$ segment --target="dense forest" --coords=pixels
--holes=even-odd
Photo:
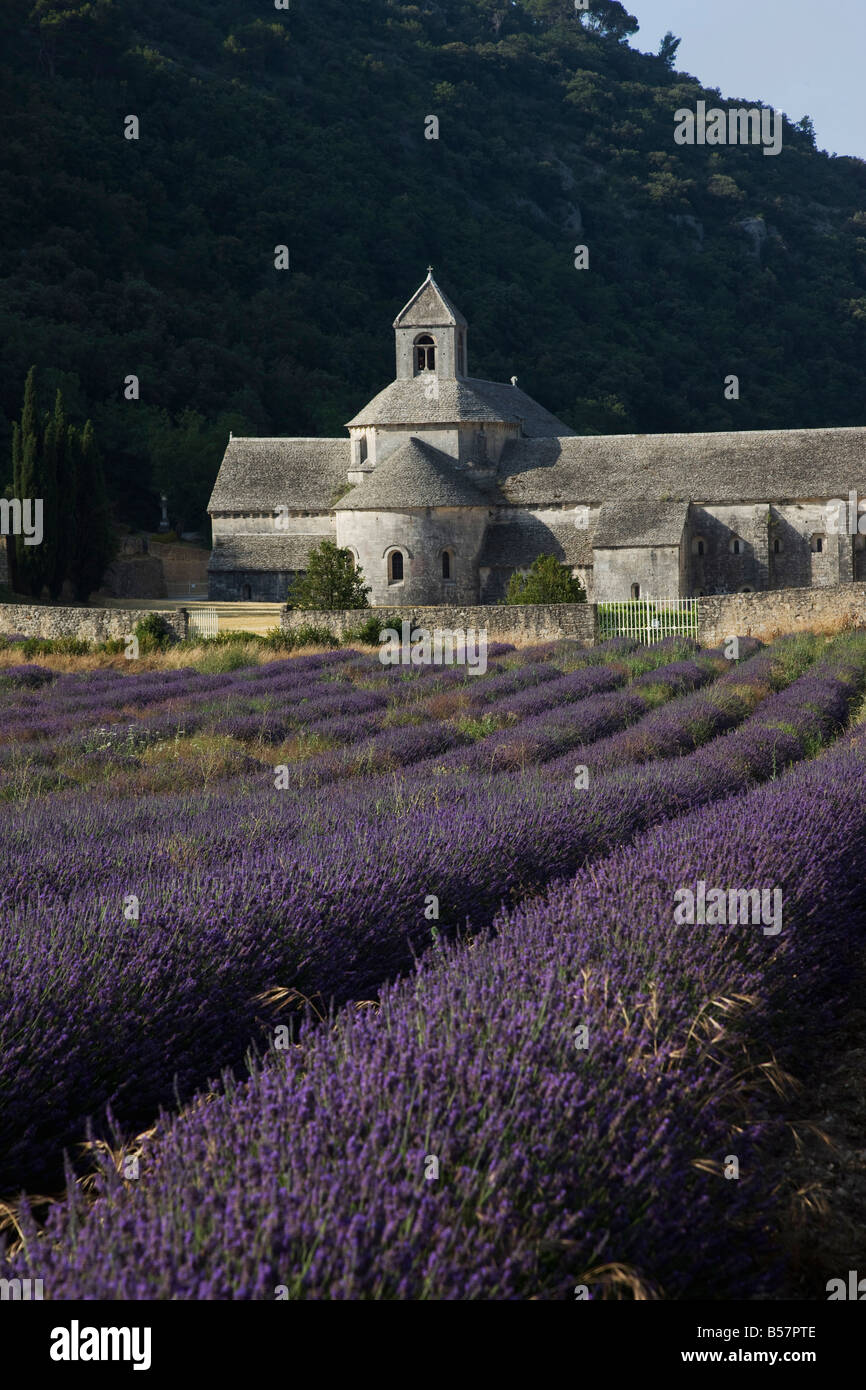
[[[0,238],[0,489],[12,479],[11,433],[31,365],[48,412],[59,387],[72,425],[92,419],[116,520],[154,529],[161,487],[186,526],[198,526],[228,433],[332,435],[393,375],[392,319],[433,262],[438,280],[468,317],[471,374],[519,383],[581,433],[678,431],[863,424],[866,363],[866,162],[818,151],[809,117],[788,112],[783,154],[771,159],[760,148],[676,146],[673,112],[698,101],[753,104],[762,94],[709,91],[675,68],[675,42],[650,55],[634,49],[636,21],[614,0],[591,0],[589,14],[576,13],[572,0],[363,0],[90,0],[4,0],[0,12],[0,104],[4,133]],[[739,375],[740,400],[725,400],[724,378]],[[575,269],[576,244],[589,246],[589,270]],[[274,249],[289,247],[289,270],[276,269]],[[126,399],[124,382],[139,377],[140,399]],[[430,114],[439,117],[439,140],[424,136]]]

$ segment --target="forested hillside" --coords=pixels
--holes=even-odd
[[[344,422],[393,376],[392,318],[433,264],[439,281],[468,317],[471,374],[519,382],[581,433],[866,424],[866,162],[821,154],[803,112],[788,112],[783,153],[771,159],[760,148],[675,146],[673,112],[704,97],[712,104],[760,100],[764,93],[709,93],[663,58],[634,50],[634,23],[621,5],[599,0],[582,19],[570,0],[442,0],[414,5],[390,0],[293,0],[286,11],[267,0],[5,0],[0,8],[0,106],[4,131],[0,242],[0,489],[11,476],[9,439],[29,366],[35,363],[45,410],[61,385],[70,420],[93,419],[117,519],[153,527],[161,485],[188,526],[199,522],[228,433],[341,434]],[[724,400],[724,377],[740,376],[741,400]],[[590,247],[590,270],[574,269],[575,244]],[[141,399],[124,400],[124,377],[140,377]],[[274,247],[289,246],[290,269],[274,269]],[[425,117],[439,117],[440,139],[425,139]],[[124,138],[129,114],[140,119],[140,139]]]

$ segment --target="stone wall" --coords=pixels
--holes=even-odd
[[[209,601],[224,603],[284,603],[289,587],[297,577],[297,572],[289,570],[273,570],[263,571],[237,569],[228,571],[211,570],[209,576],[206,595]]]
[[[591,646],[597,639],[597,609],[594,603],[564,605],[501,605],[376,608],[338,612],[305,612],[283,609],[280,623],[285,631],[308,625],[327,628],[339,637],[363,624],[371,615],[409,620],[426,629],[486,628],[489,641],[534,642],[570,636]],[[697,600],[699,642],[706,646],[716,646],[729,636],[755,636],[765,640],[797,630],[831,631],[846,625],[866,628],[866,582],[815,588],[805,588],[703,597]]]
[[[122,638],[133,632],[135,625],[145,617],[147,610],[127,610],[112,608],[61,607],[31,604],[0,604],[0,632],[10,635],[15,634],[31,637],[54,638],[69,636],[86,640],[100,642],[113,638]],[[183,639],[187,636],[188,620],[186,610],[161,610],[161,615],[179,638]]]
[[[388,607],[332,612],[313,612],[284,609],[281,616],[281,625],[285,631],[308,625],[327,628],[341,638],[346,631],[358,628],[371,616],[393,616],[398,622],[407,619],[416,626],[428,629],[486,629],[489,641],[542,641],[565,637],[574,638],[588,645],[595,643],[597,623],[595,605],[586,603],[555,605],[505,605]]]
[[[699,641],[704,645],[715,646],[731,635],[758,637],[765,640],[786,633],[805,630],[832,630],[844,625],[866,627],[866,582],[815,588],[788,589],[758,593],[703,597],[697,600]]]
[[[117,557],[107,569],[98,592],[99,596],[136,599],[141,598],[157,599],[168,597],[161,559],[143,552],[141,555],[122,555]]]
[[[154,542],[149,545],[150,557],[160,560],[167,594],[180,597],[186,595],[191,585],[195,585],[200,597],[206,596],[208,587],[208,565],[210,558],[210,548],[194,544],[178,542]]]

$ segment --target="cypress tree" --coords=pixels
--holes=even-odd
[[[108,502],[101,461],[96,447],[92,421],[88,420],[82,433],[70,429],[69,439],[74,468],[74,534],[72,540],[72,561],[69,573],[77,598],[85,602],[91,591],[98,587],[108,566],[116,553],[116,544],[111,527]]]
[[[20,436],[20,426],[18,421],[14,421],[12,427],[12,473],[11,498],[20,498],[21,449]],[[13,593],[20,593],[19,586],[16,543],[14,536],[10,534],[5,540],[9,575],[9,584]]]
[[[72,509],[74,505],[74,490],[70,474],[74,465],[69,446],[69,429],[65,417],[61,392],[57,390],[55,401],[54,416],[46,428],[45,443],[46,487],[53,486],[50,510],[48,495],[45,501],[45,520],[46,540],[50,542],[50,549],[46,557],[46,570],[50,566],[47,582],[51,596],[54,600],[58,598],[69,569]]]
[[[61,572],[59,585],[57,579],[61,521],[58,504],[59,484],[59,471],[66,441],[66,427],[60,390],[56,392],[54,417],[46,416],[42,446],[38,458],[37,477],[38,497],[42,498],[44,535],[39,551],[38,575],[41,586],[47,586],[52,599],[58,596],[63,577]]]
[[[31,367],[26,380],[21,422],[18,437],[19,460],[16,495],[23,505],[25,499],[30,499],[31,503],[41,495],[37,492],[38,476],[39,432],[36,400],[35,367]],[[41,592],[38,547],[24,544],[24,534],[19,534],[14,541],[16,577],[23,593],[38,597]]]
[[[36,412],[36,367],[30,367],[24,386],[24,405],[21,410],[21,423],[18,428],[13,465],[15,494],[24,510],[24,498],[36,498],[36,458],[39,448],[39,421]],[[14,567],[15,579],[23,594],[38,594],[38,590],[33,587],[38,579],[38,563],[34,554],[36,546],[24,544],[24,535],[17,535],[10,547],[15,553]]]

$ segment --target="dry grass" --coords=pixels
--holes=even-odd
[[[123,654],[95,653],[79,656],[53,653],[25,658],[17,645],[0,651],[0,669],[28,663],[36,664],[59,674],[80,673],[111,668],[133,674],[145,672],[193,667],[208,660],[216,652],[237,649],[233,647],[215,647],[205,643],[193,647],[175,648],[140,656],[136,661],[128,660]],[[266,664],[298,656],[323,655],[332,649],[316,645],[301,647],[288,652],[271,649],[251,643],[238,645],[242,651],[251,653],[251,664]]]

